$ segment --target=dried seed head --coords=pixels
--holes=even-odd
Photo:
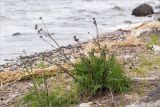
[[[36,24],[34,29],[37,30],[38,29],[38,25]]]
[[[38,29],[37,33],[39,34],[40,32]]]
[[[21,51],[25,54],[26,54],[26,51],[25,50]]]
[[[43,29],[39,29],[37,32],[39,35],[41,33]]]
[[[97,25],[96,19],[94,17],[93,19],[93,24],[96,25]]]
[[[41,36],[38,37],[43,38],[42,34]]]
[[[79,42],[79,39],[75,36],[73,36],[75,42]]]

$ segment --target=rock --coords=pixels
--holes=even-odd
[[[152,47],[153,51],[157,54],[160,53],[160,46],[154,45]]]
[[[158,86],[155,90],[151,91],[147,96],[136,102],[130,105],[125,106],[128,107],[160,107],[160,86]]]
[[[120,10],[118,11],[123,10],[120,6],[115,6],[111,9],[118,10]]]
[[[154,15],[154,20],[159,21],[160,21],[160,10],[158,13],[157,11]]]
[[[132,11],[132,15],[139,16],[145,16],[150,15],[154,13],[154,11],[152,7],[153,6],[151,6],[148,4],[144,4],[146,3],[142,4],[137,7]]]
[[[138,102],[134,104],[127,106],[125,107],[159,107],[160,101],[159,99],[158,101],[154,102],[147,102],[149,103],[142,102]]]
[[[15,33],[13,33],[12,36],[20,36],[22,34],[19,32]]]
[[[160,5],[158,5],[154,7],[157,9],[160,9]]]
[[[92,102],[87,102],[89,103],[82,103],[78,106],[81,107],[92,107],[93,102],[92,104]]]

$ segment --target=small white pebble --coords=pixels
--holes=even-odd
[[[82,103],[78,106],[81,107],[91,107],[92,103],[93,102],[89,102],[87,103]]]

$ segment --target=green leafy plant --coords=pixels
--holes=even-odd
[[[71,105],[69,104],[74,104],[78,102],[79,100],[80,95],[84,94],[86,98],[87,97],[98,94],[100,92],[104,92],[102,91],[108,90],[112,93],[113,92],[118,93],[127,91],[130,87],[131,79],[124,74],[123,67],[119,64],[118,64],[114,55],[109,56],[109,57],[106,61],[106,54],[105,49],[101,48],[100,43],[98,31],[98,27],[95,18],[93,18],[93,22],[96,28],[97,37],[94,41],[97,45],[100,51],[100,53],[99,51],[100,56],[96,56],[94,50],[87,56],[86,55],[82,53],[83,54],[80,61],[79,62],[75,64],[71,62],[71,61],[57,42],[52,36],[49,32],[45,24],[42,19],[42,17],[39,18],[44,26],[44,28],[38,28],[38,25],[35,25],[35,28],[40,36],[40,38],[49,44],[53,47],[57,46],[60,53],[60,54],[64,56],[68,62],[73,68],[73,72],[69,71],[60,64],[53,62],[53,64],[60,68],[63,72],[67,74],[72,78],[75,83],[73,89],[71,90],[66,90],[66,88],[64,85],[55,87],[51,90],[48,84],[48,83],[45,72],[42,78],[43,79],[39,78],[38,79],[32,78],[34,86],[33,90],[31,90],[23,98],[25,102],[26,103],[31,107],[68,107]],[[44,63],[40,63],[37,65],[41,68],[45,67]],[[43,90],[39,86],[43,84],[45,86]],[[55,46],[51,43],[46,39],[50,39],[55,45]],[[26,71],[29,73],[27,66],[26,67]],[[75,38],[79,45],[79,40]]]
[[[81,61],[74,65],[76,66],[73,71],[75,74],[75,76],[80,80],[77,82],[79,91],[91,95],[95,95],[99,92],[109,89],[116,93],[123,92],[127,91],[129,89],[131,81],[132,80],[124,75],[123,67],[119,64],[117,63],[114,55],[111,55],[106,61],[106,56],[103,50],[100,52],[101,54],[99,57],[94,55],[94,52],[90,53],[88,57],[85,57],[81,58]]]
[[[151,36],[151,40],[147,45],[147,46],[149,49],[154,45],[160,45],[160,39],[158,35],[153,35]]]
[[[23,99],[24,99],[25,103],[27,103],[29,107],[70,107],[71,104],[74,104],[78,102],[78,97],[75,95],[77,95],[76,90],[74,90],[66,91],[65,87],[59,86],[58,86],[52,90],[53,91],[49,93],[48,97],[47,99],[46,93],[47,95],[46,91],[40,91],[39,94],[39,99],[41,103],[39,103],[35,90],[30,91],[29,93],[25,95]],[[49,106],[47,102],[47,101],[49,97]]]
[[[157,35],[152,35],[151,39],[151,43],[154,44],[158,44],[159,42],[159,36]]]
[[[155,55],[152,53],[148,54],[140,54],[139,57],[138,62],[139,60],[139,66],[137,66],[132,70],[135,72],[142,74],[149,73],[147,72],[151,71],[155,69],[158,69],[159,71],[160,67],[160,56],[156,55]]]
[[[30,107],[69,107],[71,103],[72,104],[78,102],[77,98],[78,100],[76,89],[73,87],[72,89],[74,90],[66,90],[65,84],[63,83],[61,83],[61,86],[54,86],[53,90],[50,91],[51,87],[48,86],[47,76],[46,75],[44,70],[44,75],[40,77],[33,76],[35,77],[31,78],[33,85],[34,83],[34,88],[27,93],[23,98],[25,104],[26,104]],[[36,67],[42,68],[42,69],[46,67],[44,62],[42,61],[36,65],[38,66]],[[32,76],[31,74],[32,72],[32,68],[30,72],[28,68],[32,66],[27,66],[26,63],[24,63],[25,67],[26,68],[28,73]],[[44,85],[44,88],[40,87],[43,85]],[[53,83],[56,81],[52,81]]]

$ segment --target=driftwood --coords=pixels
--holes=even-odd
[[[61,71],[60,68],[59,68],[56,66],[52,66],[47,68],[41,69],[33,69],[33,72],[27,73],[29,72],[21,71],[8,71],[0,72],[0,79],[1,87],[2,87],[5,85],[3,84],[7,85],[6,83],[10,83],[15,81],[26,80],[24,79],[29,79],[33,76],[42,76],[44,75],[44,71],[46,76],[50,76],[54,75],[58,72]],[[62,67],[67,68],[69,68],[69,66],[70,65],[66,64]]]

